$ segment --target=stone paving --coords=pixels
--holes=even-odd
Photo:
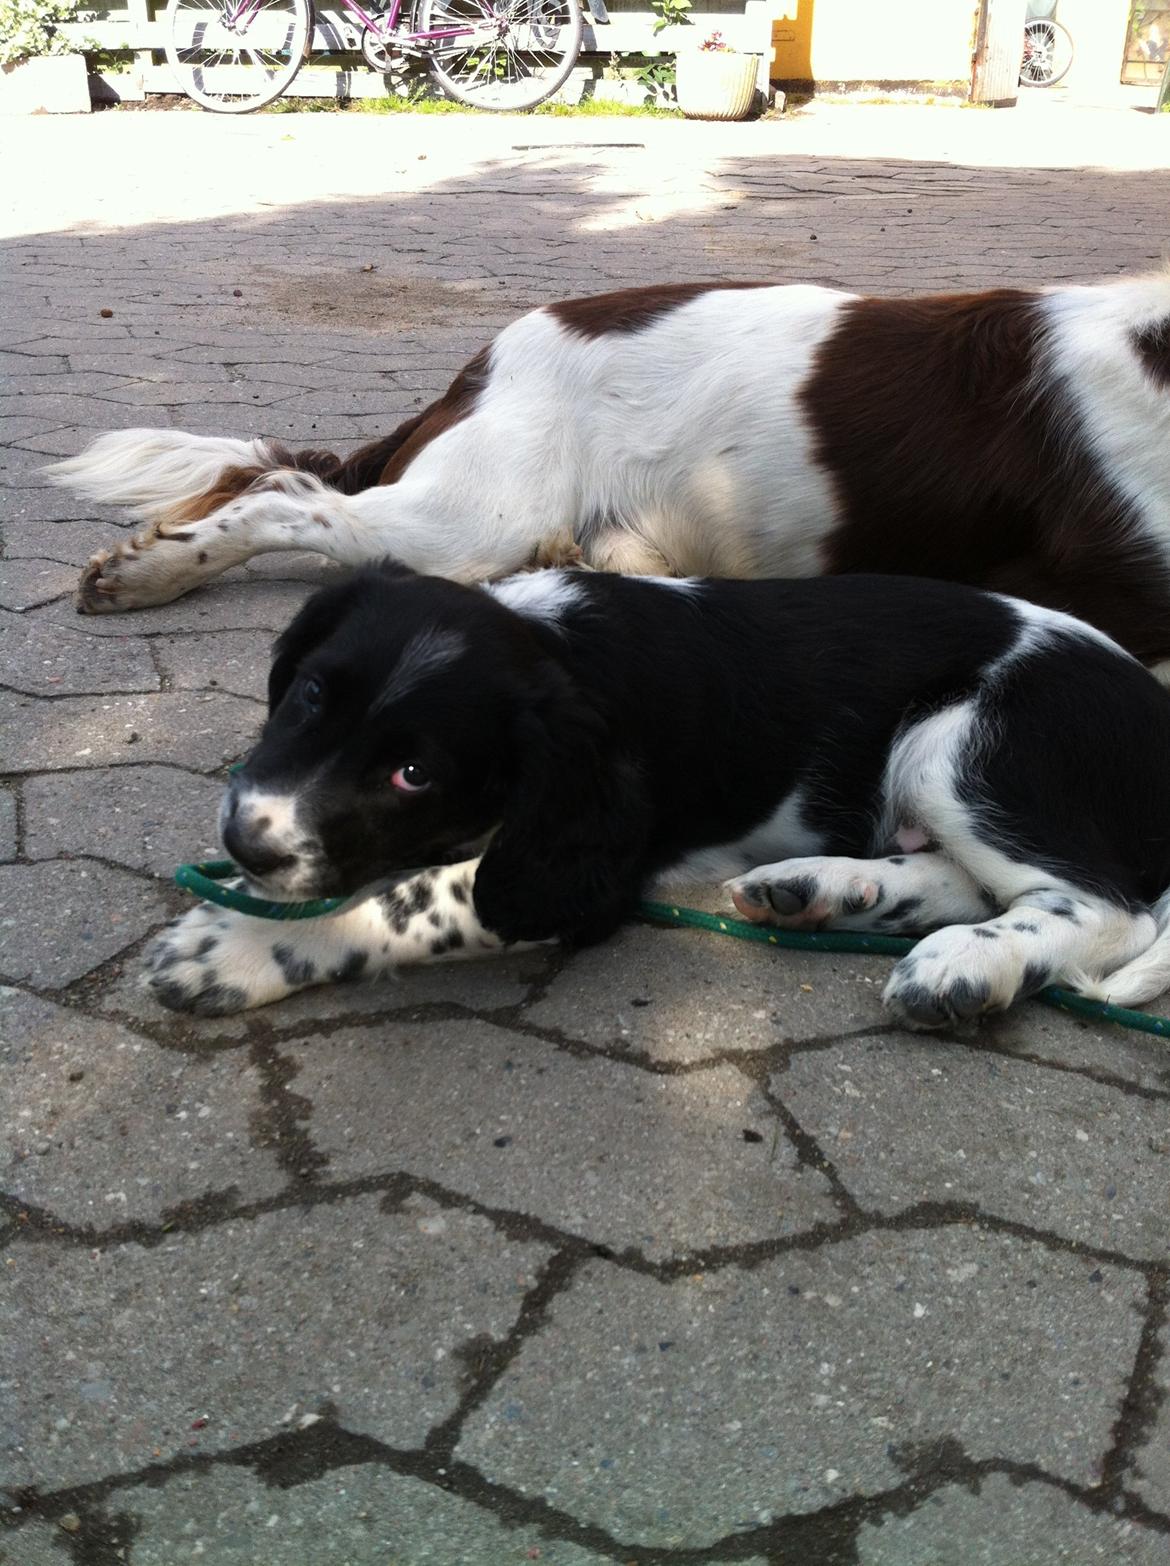
[[[883,961],[780,954],[702,934],[631,927],[605,948],[406,973],[394,984],[307,992],[258,1014],[200,1022],[159,1011],[136,984],[141,944],[184,899],[167,882],[173,864],[211,852],[222,777],[261,723],[267,646],[324,568],[275,555],[165,609],[84,621],[69,599],[79,566],[126,522],[45,487],[38,469],[98,431],[141,422],[348,446],[411,413],[500,325],[526,304],[648,280],[765,275],[891,291],[1091,278],[1157,263],[1170,196],[1170,127],[1131,113],[856,109],[736,128],[627,121],[262,117],[238,124],[186,113],[8,125],[15,216],[6,222],[0,312],[2,519],[0,717],[0,1560],[7,1566],[484,1566],[737,1561],[752,1566],[1161,1566],[1170,1551],[1170,1061],[1165,1044],[1029,1006],[978,1033],[920,1038],[890,1027],[879,1006]]]

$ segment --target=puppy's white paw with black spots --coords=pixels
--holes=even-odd
[[[1037,952],[1031,961],[1008,920],[1002,920],[978,925],[949,927],[927,936],[895,967],[884,992],[884,1004],[901,1021],[914,1028],[931,1029],[967,1022],[986,1013],[1004,1010],[1017,1000],[1037,992],[1049,982],[1050,969]]]
[[[205,1016],[227,1015],[267,1004],[314,984],[358,976],[366,961],[360,952],[344,972],[338,962],[318,961],[309,949],[314,941],[285,925],[256,919],[203,904],[166,927],[146,949],[144,981],[156,999],[169,1009]]]
[[[882,895],[879,883],[864,873],[865,866],[860,861],[833,857],[795,858],[755,869],[726,883],[738,912],[753,922],[766,922],[789,928],[814,928],[873,909]]]

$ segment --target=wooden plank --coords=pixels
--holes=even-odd
[[[970,101],[999,107],[1012,106],[1018,101],[1018,82],[1022,57],[1027,0],[983,0],[978,24]]]
[[[103,49],[113,50],[162,49],[167,28],[162,20],[134,23],[128,17],[119,19],[110,18],[88,23],[62,23],[59,29],[62,34],[80,44],[93,40]]]
[[[653,13],[612,13],[609,24],[598,24],[588,15],[585,20],[583,50],[592,53],[675,53],[681,48],[694,47],[716,29],[734,46],[746,52],[766,54],[772,50],[766,0],[747,0],[748,14],[697,12],[694,26],[674,25],[655,35]],[[93,22],[63,24],[62,31],[77,41],[92,38],[104,49],[142,49],[163,47],[167,27],[161,13],[156,19],[111,15]],[[359,47],[361,26],[343,10],[318,10],[312,48],[321,52],[354,52]]]
[[[673,25],[656,34],[653,29],[655,19],[652,13],[610,13],[609,24],[597,24],[589,15],[585,16],[583,49],[587,52],[611,53],[675,54],[681,49],[693,48],[715,31],[719,31],[728,42],[743,52],[771,54],[770,22],[766,21],[766,6],[761,3],[751,7],[751,14],[693,12],[693,25]]]

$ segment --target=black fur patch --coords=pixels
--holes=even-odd
[[[1037,963],[1028,963],[1025,968],[1019,993],[1022,998],[1035,994],[1049,984],[1049,972],[1044,965]]]
[[[785,882],[768,882],[760,886],[768,903],[775,912],[783,916],[790,915],[803,910],[815,895],[817,884],[815,878],[808,876],[799,876]]]
[[[328,979],[337,982],[347,982],[355,980],[360,977],[366,968],[368,960],[367,954],[359,949],[355,948],[349,951],[343,960],[328,972]]]
[[[397,934],[401,935],[405,933],[408,927],[410,916],[402,898],[396,891],[383,894],[378,898],[385,912],[392,929]]]
[[[317,976],[317,969],[310,960],[297,956],[291,947],[281,944],[277,944],[272,947],[272,956],[287,982],[291,985],[299,987],[313,982]]]
[[[974,926],[972,932],[974,936],[981,939],[994,941],[999,939],[999,932],[988,928],[984,926]]]
[[[432,940],[430,947],[431,954],[438,956],[462,948],[465,944],[465,939],[463,934],[458,928],[451,927],[442,935]]]
[[[887,910],[879,915],[876,922],[880,925],[891,928],[895,928],[910,921],[914,915],[922,905],[923,898],[915,896],[908,896],[897,901]]]
[[[983,1010],[990,996],[990,984],[986,981],[975,981],[960,977],[954,981],[945,993],[943,999],[956,1017],[965,1019],[974,1016]]]

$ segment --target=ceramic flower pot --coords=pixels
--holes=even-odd
[[[755,55],[719,50],[690,50],[678,52],[676,66],[676,88],[678,105],[688,118],[715,120],[740,120],[751,110],[755,92],[758,61]]]
[[[0,68],[0,115],[59,113],[89,113],[91,107],[85,57],[80,54],[37,57]]]

